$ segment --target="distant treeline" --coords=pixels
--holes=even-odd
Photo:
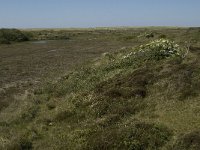
[[[0,29],[0,44],[10,44],[12,42],[20,42],[27,41],[29,40],[29,36],[24,33],[21,31],[17,29]]]

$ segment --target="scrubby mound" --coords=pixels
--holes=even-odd
[[[184,57],[185,52],[186,51],[177,44],[173,41],[171,41],[167,39],[158,39],[160,40],[155,40],[147,44],[143,45],[142,45],[134,51],[123,57],[125,58],[132,57],[130,56],[136,55],[140,55],[147,56],[149,60],[150,59],[157,59],[157,60],[169,57],[176,57],[176,56],[180,57]]]
[[[182,55],[182,51],[179,45],[174,42],[167,39],[161,39],[153,41],[148,44],[140,46],[140,50],[138,51],[142,52],[146,52],[150,51],[154,52],[159,56],[167,57],[172,56],[180,56]]]
[[[15,29],[0,29],[0,44],[10,44],[10,42],[17,42],[28,41],[29,39],[29,37],[28,37],[23,33],[19,30]]]

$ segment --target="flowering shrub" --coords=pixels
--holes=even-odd
[[[141,45],[136,51],[130,53],[123,57],[125,59],[130,57],[134,55],[143,54],[143,56],[147,56],[151,58],[161,59],[164,58],[178,56],[183,57],[183,51],[178,44],[175,44],[175,42],[165,39],[157,39],[159,40],[155,40],[145,45]]]

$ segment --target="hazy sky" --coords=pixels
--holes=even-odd
[[[118,26],[200,26],[200,0],[0,0],[0,27],[31,28],[42,28],[77,27],[85,27]]]

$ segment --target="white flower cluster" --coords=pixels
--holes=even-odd
[[[123,59],[125,59],[131,57],[131,56],[136,54],[136,52],[130,52],[130,53],[124,56],[123,55]]]
[[[153,41],[148,44],[140,46],[140,51],[152,50],[156,50],[161,52],[163,54],[170,55],[174,54],[175,55],[181,55],[181,50],[179,45],[174,43],[174,41],[172,41],[165,39],[161,39]]]
[[[123,57],[124,59],[127,58],[131,57],[131,56],[136,54],[137,53],[141,53],[150,52],[154,53],[155,51],[155,53],[166,57],[175,56],[180,56],[182,55],[182,51],[179,45],[177,43],[176,45],[174,41],[171,41],[167,39],[157,39],[159,40],[155,40],[151,42],[150,43],[145,45],[141,45],[137,51],[138,52],[132,52],[128,54]]]

